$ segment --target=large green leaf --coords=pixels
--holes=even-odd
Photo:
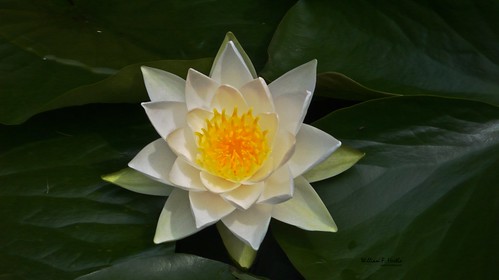
[[[315,124],[347,144],[366,153],[365,157],[351,169],[336,177],[314,184],[319,194],[331,212],[339,228],[337,233],[317,233],[304,231],[278,223],[273,231],[277,239],[298,270],[309,279],[493,279],[498,273],[496,253],[499,249],[498,235],[499,229],[499,108],[478,102],[432,97],[396,97],[370,101],[345,109],[336,111]]]
[[[132,154],[136,153],[136,147],[144,145],[155,137],[153,130],[140,124],[145,119],[140,117],[143,113],[140,108],[129,112],[126,120],[119,114],[103,111],[104,107],[95,107],[91,114],[83,110],[62,111],[46,119],[38,118],[23,126],[0,127],[1,140],[0,161],[0,268],[0,279],[69,279],[123,261],[172,253],[172,244],[154,245],[152,241],[156,222],[165,199],[161,197],[141,195],[108,184],[101,180],[101,174],[108,173],[126,165]]]
[[[190,279],[205,279],[209,278],[216,279],[235,279],[231,272],[229,265],[215,261],[192,255],[178,254],[164,256],[157,256],[146,258],[136,259],[94,272],[77,279],[80,280],[86,280],[131,279],[129,280],[142,279],[152,280],[159,279],[179,280]]]
[[[191,59],[214,56],[227,31],[233,31],[258,68],[263,65],[267,46],[278,22],[293,2],[285,0],[275,1],[240,1],[236,3],[226,0],[213,2],[201,0],[187,1],[182,0],[145,2],[137,1],[133,3],[115,0],[103,2],[95,0],[87,1],[70,0],[66,1],[3,0],[0,9],[0,102],[0,123],[19,123],[42,110],[43,105],[69,90],[97,82],[117,72],[127,65],[163,59]],[[98,95],[90,91],[86,95]]]
[[[286,15],[276,32],[269,48],[269,60],[262,74],[271,80],[298,65],[314,58],[318,59],[318,72],[332,71],[341,72],[369,88],[386,92],[409,94],[427,94],[468,98],[499,105],[499,55],[497,42],[499,41],[499,2],[491,0],[445,0],[441,1],[421,0],[404,0],[400,1],[384,0],[374,2],[365,0],[341,1],[301,0]]]

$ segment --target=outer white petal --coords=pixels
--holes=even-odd
[[[279,96],[274,99],[276,111],[279,117],[280,123],[280,128],[288,131],[295,134],[298,132],[307,112],[313,94],[309,91],[304,91],[302,92],[297,92],[291,93],[284,95]]]
[[[257,78],[244,85],[240,90],[249,107],[253,108],[254,114],[267,113],[271,113],[275,112],[273,101],[270,91],[265,81],[261,78]]]
[[[202,128],[205,128],[206,124],[206,120],[210,120],[213,116],[214,114],[213,112],[202,109],[195,109],[187,113],[187,122],[192,131],[196,132],[200,132]]]
[[[197,152],[197,146],[192,131],[187,127],[183,128],[180,128],[170,133],[166,140],[173,152],[187,160],[191,164],[195,165],[195,159]]]
[[[211,103],[211,108],[216,109],[220,112],[226,108],[228,114],[232,114],[233,107],[234,109],[236,106],[240,113],[244,113],[249,109],[241,93],[235,88],[229,85],[221,85],[217,90],[213,99]]]
[[[251,185],[242,185],[232,191],[221,194],[224,199],[230,202],[235,206],[241,209],[247,209],[253,205],[257,200],[261,194],[264,186],[263,182]]]
[[[336,149],[340,147],[341,142],[321,130],[304,123],[296,136],[296,144],[294,153],[288,162],[293,177],[296,177],[304,173],[309,170],[317,164],[321,162],[331,155]]]
[[[185,190],[192,191],[206,191],[206,189],[201,181],[200,176],[200,170],[197,169],[189,164],[182,158],[177,158],[174,163],[171,169],[169,176],[170,181],[175,185]]]
[[[283,222],[293,225],[306,230],[337,232],[337,227],[328,210],[318,195],[306,179],[301,176],[295,179],[295,191],[292,199],[280,204],[274,205],[272,212],[272,217]]]
[[[240,183],[229,181],[217,176],[216,176],[204,171],[201,171],[200,176],[201,180],[206,188],[212,192],[217,193],[222,193],[230,191],[235,189],[241,185]]]
[[[236,88],[240,88],[245,84],[253,79],[250,71],[246,65],[241,55],[238,51],[233,42],[229,41],[225,47],[219,58],[213,66],[210,77],[222,84],[227,84],[232,86]]]
[[[177,157],[168,146],[164,139],[158,139],[145,146],[128,164],[128,166],[138,171],[154,178],[161,182],[171,185],[172,184],[169,180],[169,173]]]
[[[264,188],[263,192],[258,200],[258,203],[278,204],[290,199],[293,195],[294,189],[294,181],[288,166],[284,165],[273,173],[271,176],[264,181]]]
[[[236,208],[231,204],[226,201],[218,195],[210,192],[189,192],[189,198],[193,214],[196,222],[196,226],[199,228],[212,224],[218,221],[222,218],[233,212]]]
[[[193,69],[189,69],[186,81],[185,90],[186,105],[189,111],[198,108],[202,108],[208,110],[210,109],[209,106],[212,99],[217,89],[220,85],[218,82],[203,74]]]
[[[200,230],[201,228],[196,227],[195,220],[190,207],[188,192],[174,188],[171,193],[166,202],[160,215],[157,226],[156,233],[154,237],[154,241],[156,244],[164,242],[177,240],[190,235]]]
[[[171,73],[159,69],[143,66],[141,68],[142,74],[143,72],[144,81],[148,94],[151,101],[164,101],[185,102],[185,80]]]
[[[317,60],[313,60],[295,68],[286,73],[268,85],[271,93],[275,98],[284,95],[297,92],[306,92],[308,91],[312,93],[314,92],[316,81],[316,76]]]
[[[161,102],[152,102],[142,103],[142,107],[143,106],[151,122],[158,133],[164,139],[173,131],[186,125],[186,119],[187,109],[185,103],[179,102],[169,102],[163,101]]]
[[[272,205],[264,204],[256,204],[247,210],[237,210],[221,220],[226,227],[240,239],[249,245],[255,250],[257,251],[267,231],[271,216],[272,209]]]

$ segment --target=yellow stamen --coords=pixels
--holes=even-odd
[[[206,123],[205,128],[195,134],[198,136],[198,146],[197,163],[206,170],[213,174],[232,181],[240,181],[249,178],[261,167],[268,155],[270,150],[267,135],[268,131],[262,130],[259,124],[259,118],[254,116],[251,109],[247,112],[239,116],[237,110],[235,106],[231,115],[227,115],[224,109],[221,113],[214,109],[214,115],[210,120],[206,119]]]

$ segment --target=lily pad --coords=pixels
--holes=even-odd
[[[329,234],[303,231],[283,224],[277,224],[273,229],[276,238],[294,265],[308,279],[392,279],[396,278],[413,279],[433,279],[494,278],[498,271],[495,256],[499,248],[497,237],[499,213],[499,190],[497,186],[499,177],[499,108],[478,102],[432,97],[395,97],[370,101],[332,113],[314,124],[335,136],[346,144],[366,153],[365,157],[351,169],[333,178],[315,183],[316,189],[330,211],[338,226],[338,232]]]
[[[427,94],[450,97],[466,98],[499,105],[499,54],[496,49],[499,38],[499,25],[496,18],[499,13],[499,2],[486,0],[422,1],[403,0],[399,1],[382,0],[375,3],[363,0],[343,1],[339,0],[327,1],[302,0],[289,10],[275,33],[269,49],[269,59],[262,73],[264,77],[272,80],[288,70],[312,59],[318,59],[318,72],[339,72],[369,88],[379,91],[413,95]]]
[[[56,1],[19,0],[15,1],[3,1],[0,11],[0,71],[0,123],[11,124],[21,123],[33,115],[44,110],[48,103],[70,90],[98,82],[114,74],[127,65],[160,60],[188,60],[214,56],[227,31],[235,33],[258,68],[263,66],[267,46],[278,23],[292,3],[288,1],[240,1],[236,4],[228,0],[213,2],[200,0],[188,1],[161,1],[153,3],[139,2],[130,3],[116,0],[106,1]],[[86,99],[108,98],[99,92],[86,91]],[[71,103],[60,103],[57,107],[75,105]]]

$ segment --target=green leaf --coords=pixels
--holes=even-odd
[[[340,72],[372,89],[385,92],[399,93],[407,95],[425,94],[472,99],[499,105],[499,55],[497,51],[497,43],[499,39],[499,25],[496,18],[499,13],[499,2],[487,0],[421,1],[404,0],[400,1],[380,0],[375,3],[363,0],[343,1],[339,0],[327,1],[302,0],[289,10],[279,26],[269,47],[269,60],[261,74],[271,81],[290,69],[313,59],[318,59],[318,72]]]
[[[127,65],[160,60],[187,60],[214,56],[225,34],[230,30],[236,34],[257,67],[262,67],[266,56],[266,48],[279,21],[292,3],[288,1],[241,1],[236,4],[229,0],[213,2],[201,0],[185,1],[181,0],[159,1],[154,3],[138,2],[131,3],[115,0],[105,1],[64,1],[50,0],[41,2],[34,0],[3,1],[0,13],[0,122],[7,124],[21,123],[31,116],[41,111],[44,106],[67,91],[98,82],[115,73]],[[98,95],[87,91],[94,99],[98,99]],[[62,103],[57,106],[75,105]]]
[[[126,66],[115,74],[96,83],[80,87],[67,91],[51,100],[46,102],[42,107],[38,109],[40,112],[68,106],[83,105],[91,103],[121,103],[125,102],[134,103],[138,103],[149,99],[144,85],[143,78],[140,67],[145,66],[161,69],[185,78],[189,68],[193,68],[201,72],[207,73],[213,60],[209,58],[194,60],[165,60],[142,63]]]
[[[219,233],[221,237],[226,249],[233,261],[237,263],[241,268],[245,269],[249,269],[253,263],[258,252],[254,250],[248,245],[235,236],[224,224],[220,222],[216,224]]]
[[[316,279],[392,279],[401,277],[405,279],[483,279],[494,278],[498,271],[495,262],[498,249],[497,237],[499,213],[499,172],[499,108],[479,102],[431,97],[395,97],[370,101],[345,109],[336,111],[314,124],[348,145],[367,153],[363,160],[341,175],[315,184],[316,189],[333,216],[338,226],[338,232],[334,234],[302,231],[283,224],[277,224],[273,229],[276,238],[292,262],[305,278]]]
[[[159,279],[179,280],[190,279],[235,279],[232,275],[230,266],[220,262],[192,255],[182,254],[174,254],[172,255],[151,257],[147,258],[135,259],[102,269],[76,279],[80,280],[135,279],[146,279],[150,280]]]
[[[357,163],[365,154],[365,153],[359,151],[348,146],[342,145],[332,154],[326,159],[322,162],[310,170],[305,173],[304,176],[309,182],[314,182],[326,179],[337,175],[347,170]]]
[[[374,90],[366,87],[344,75],[336,72],[318,73],[315,94],[321,96],[346,100],[362,101],[379,98],[397,96],[397,94],[388,93]]]
[[[131,168],[125,168],[121,170],[110,174],[102,176],[102,179],[106,181],[122,187],[128,190],[143,194],[162,196],[168,196],[170,193],[173,187],[162,183],[152,179],[141,173]]]
[[[9,279],[71,279],[120,262],[143,257],[171,254],[173,250],[173,244],[154,245],[153,240],[156,224],[165,198],[137,194],[107,183],[101,180],[100,175],[123,167],[140,148],[156,138],[156,133],[150,125],[141,125],[147,121],[141,106],[135,105],[120,111],[109,107],[99,106],[59,111],[38,117],[21,126],[0,126],[0,135],[10,135],[0,139],[0,221],[0,275]]]

